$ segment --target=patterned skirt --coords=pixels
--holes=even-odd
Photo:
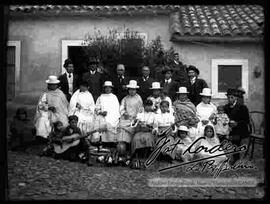
[[[132,127],[130,126],[131,122],[131,120],[120,120],[119,126],[117,130],[117,139],[116,137],[117,142],[122,142],[122,141],[124,142],[131,143],[132,137],[133,139],[134,131],[134,127]]]

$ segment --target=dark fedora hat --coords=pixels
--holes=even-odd
[[[173,72],[173,69],[172,68],[168,66],[164,66],[162,70],[162,74],[167,74],[165,73],[169,71]]]
[[[96,57],[90,57],[87,62],[88,62],[88,65],[93,64],[98,64],[98,61]]]
[[[198,76],[200,73],[199,69],[192,65],[190,65],[189,67],[188,65],[187,71],[188,73],[191,69],[192,70],[196,73],[197,73]]]
[[[233,88],[228,88],[227,91],[226,96],[231,95],[238,97],[239,93],[237,89]]]

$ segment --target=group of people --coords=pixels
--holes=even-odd
[[[125,74],[125,68],[123,64],[118,64],[116,70],[118,76],[107,78],[97,71],[97,64],[94,60],[89,62],[89,70],[80,77],[73,73],[74,68],[71,59],[66,59],[64,66],[67,72],[60,76],[50,76],[46,81],[48,89],[41,95],[37,106],[35,119],[36,137],[49,144],[45,151],[53,151],[53,143],[61,144],[61,138],[75,134],[82,135],[79,145],[73,147],[61,154],[57,154],[57,158],[66,158],[74,160],[83,152],[88,165],[93,165],[89,147],[99,142],[115,145],[123,155],[135,161],[144,161],[166,137],[168,140],[164,147],[165,148],[177,143],[177,147],[170,151],[163,151],[160,157],[171,160],[189,161],[194,158],[188,154],[183,155],[182,152],[199,137],[205,136],[205,140],[201,140],[204,146],[212,147],[227,139],[236,145],[240,145],[241,139],[248,134],[249,112],[243,101],[244,90],[240,89],[228,89],[227,93],[228,101],[226,105],[216,107],[211,101],[211,90],[203,79],[198,79],[199,71],[195,66],[190,66],[185,70],[176,57],[174,67],[179,65],[177,73],[173,68],[165,66],[162,72],[164,76],[161,82],[150,77],[150,69],[146,66],[142,67],[142,76],[135,80],[130,80]],[[233,154],[232,164],[240,158],[240,154]],[[198,156],[207,157],[210,153],[201,152]],[[226,157],[222,156],[219,160]]]

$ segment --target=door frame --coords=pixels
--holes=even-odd
[[[15,41],[9,40],[11,41],[7,41],[7,46],[14,46],[15,48],[15,97],[17,96],[19,91],[20,91],[20,77],[21,61],[21,41]]]
[[[65,73],[65,68],[63,67],[64,63],[64,62],[68,57],[68,47],[71,46],[87,46],[85,45],[84,44],[84,40],[62,40],[62,51],[61,66],[61,72],[62,74]]]

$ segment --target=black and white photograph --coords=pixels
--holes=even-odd
[[[249,199],[264,200],[266,196],[266,150],[265,57],[265,7],[260,4],[182,4],[152,5],[52,5],[48,4],[36,5],[6,5],[7,30],[5,46],[6,100],[6,152],[7,171],[6,200],[12,201],[41,200],[154,200],[216,200]]]

